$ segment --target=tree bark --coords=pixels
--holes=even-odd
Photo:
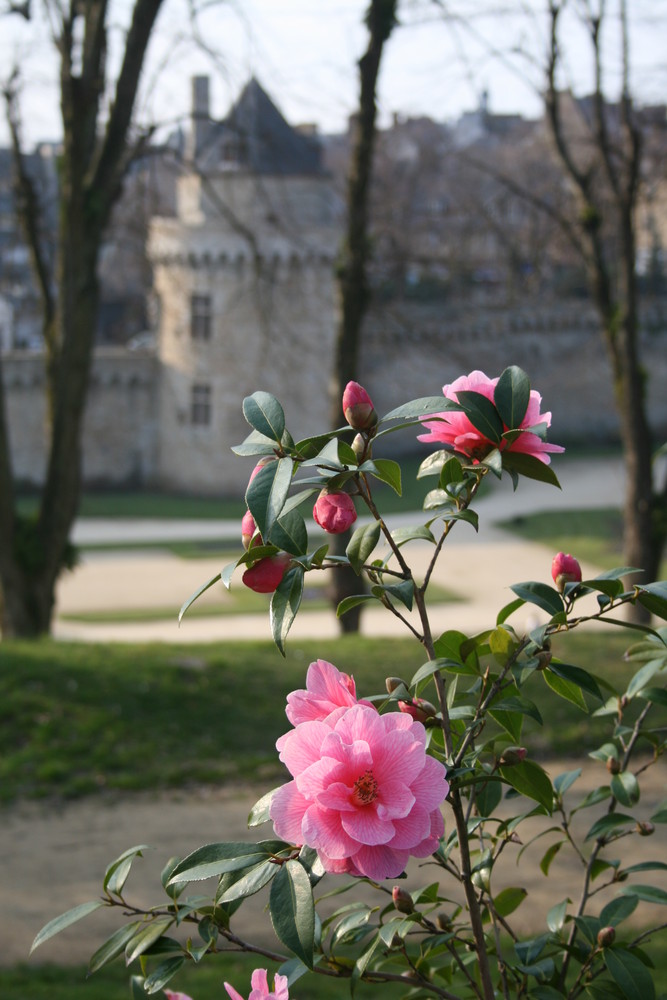
[[[343,391],[348,382],[357,379],[358,365],[363,322],[370,296],[368,287],[367,268],[370,253],[368,232],[369,196],[376,131],[376,87],[384,47],[396,22],[397,0],[371,0],[365,17],[369,33],[367,48],[359,63],[360,87],[359,107],[354,123],[354,135],[347,187],[347,227],[338,267],[339,301],[340,317],[334,352],[334,363],[330,386],[332,404],[331,423],[333,428],[340,426],[342,417],[341,402]],[[334,608],[344,598],[360,591],[361,581],[351,569],[341,568],[334,573],[331,589]],[[357,606],[340,619],[341,632],[359,631],[361,606]],[[344,554],[350,535],[349,531],[332,538],[331,554]]]
[[[22,165],[16,107],[6,94],[19,180],[24,194],[21,221],[32,255],[42,296],[50,438],[47,470],[36,520],[19,517],[14,506],[9,445],[2,394],[0,400],[0,588],[3,596],[0,623],[3,636],[32,637],[50,632],[58,576],[71,561],[70,531],[78,508],[81,484],[81,434],[91,367],[99,300],[97,269],[101,245],[113,206],[119,196],[132,149],[127,137],[146,48],[163,0],[135,0],[120,71],[115,86],[115,96],[103,130],[108,0],[89,0],[84,6],[73,0],[68,8],[54,6],[54,17],[59,16],[60,89],[63,136],[55,302],[44,269],[44,260],[39,243],[38,198]],[[75,22],[84,19],[80,52],[75,60]]]

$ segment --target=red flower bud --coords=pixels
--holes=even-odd
[[[328,533],[337,534],[344,532],[353,524],[357,517],[353,501],[349,494],[341,492],[329,493],[324,489],[320,494],[313,509],[313,516],[316,522]]]
[[[256,464],[251,473],[248,484],[250,484],[253,480],[264,467],[268,464],[276,460],[273,456],[266,456],[261,458],[257,464]]]
[[[251,544],[262,544],[261,535],[257,535],[253,543],[253,536],[255,535],[256,525],[253,516],[248,510],[241,521],[241,533],[243,546],[247,550],[250,548]]]
[[[404,914],[410,914],[414,912],[414,904],[410,893],[398,886],[394,886],[392,890],[392,897],[395,909]]]
[[[344,391],[342,401],[342,406],[345,418],[350,426],[358,430],[366,430],[374,426],[378,420],[372,401],[364,388],[356,382],[349,381]]]
[[[613,943],[616,936],[616,932],[614,926],[608,926],[601,928],[597,935],[597,942],[600,947],[610,947]]]
[[[571,555],[560,552],[553,558],[551,573],[554,581],[558,589],[563,592],[567,583],[574,582],[580,582],[582,579],[582,573],[580,565],[576,559]]]
[[[643,822],[638,822],[636,826],[636,832],[638,832],[640,836],[651,836],[655,831],[655,827],[653,823],[649,821],[645,821]]]
[[[436,716],[437,710],[433,704],[426,700],[421,698],[414,698],[411,702],[403,701],[398,701],[398,706],[400,711],[411,716],[415,721],[423,723]]]
[[[502,753],[500,760],[501,765],[510,766],[521,762],[527,757],[527,749],[524,747],[511,746],[506,748]]]
[[[242,582],[250,589],[258,593],[273,593],[282,581],[290,561],[289,555],[285,553],[278,554],[280,555],[263,558],[246,570],[242,577]]]

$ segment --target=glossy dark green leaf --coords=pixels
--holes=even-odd
[[[559,592],[548,585],[538,581],[527,581],[512,585],[511,590],[519,597],[525,601],[536,605],[552,616],[564,610],[563,600]]]
[[[522,887],[509,887],[500,891],[495,897],[493,901],[495,911],[502,917],[507,917],[519,907],[528,894],[526,889]]]
[[[130,965],[133,961],[148,950],[174,923],[174,917],[159,917],[146,923],[142,923],[126,946],[125,951],[126,964]]]
[[[258,826],[269,820],[269,810],[273,797],[278,789],[275,788],[261,796],[253,806],[248,816],[247,823],[247,827],[252,828]]]
[[[458,401],[471,423],[485,438],[497,444],[499,443],[504,429],[502,421],[494,404],[480,393],[467,390],[461,390],[456,393]]]
[[[90,959],[88,965],[88,974],[91,974],[99,970],[123,952],[128,942],[134,935],[141,922],[135,921],[121,927],[108,938],[101,947],[97,949]]]
[[[270,607],[270,619],[273,638],[276,646],[282,655],[285,656],[285,641],[299,609],[303,594],[304,586],[304,569],[299,565],[295,565],[287,572],[272,595]]]
[[[596,679],[591,674],[579,667],[552,659],[549,665],[548,669],[552,672],[576,685],[602,702],[603,697]]]
[[[254,457],[258,458],[266,456],[274,455],[276,450],[276,440],[257,431],[253,430],[244,440],[241,444],[233,446],[231,449],[234,454],[244,457]]]
[[[530,382],[525,372],[517,366],[510,366],[504,370],[499,378],[494,391],[494,402],[500,416],[507,428],[519,428],[525,416],[530,398]]]
[[[400,547],[408,542],[416,540],[428,541],[432,544],[436,543],[435,538],[427,526],[416,526],[414,527],[407,527],[394,529],[391,533],[393,541]]]
[[[625,771],[621,773],[613,775],[610,782],[610,786],[612,794],[623,806],[631,808],[639,801],[640,795],[640,789],[638,781],[632,772]]]
[[[95,900],[75,906],[47,923],[37,934],[31,946],[29,954],[42,944],[49,939],[95,911],[106,904],[102,900]]]
[[[271,920],[276,934],[282,943],[288,948],[312,970],[313,964],[313,956],[315,925],[315,913],[311,886],[308,874],[298,860],[291,860],[283,864],[272,882],[269,903]]]
[[[239,842],[223,842],[206,845],[192,852],[177,865],[172,873],[170,883],[197,881],[221,875],[225,872],[247,868],[276,854],[289,845],[277,840],[269,840],[254,844]]]
[[[222,574],[218,573],[211,579],[196,590],[185,602],[180,609],[178,618],[179,625],[184,615],[191,605],[208,589],[221,579]],[[235,562],[232,567],[232,572],[236,565]]]
[[[616,949],[605,949],[605,960],[609,973],[626,998],[626,1000],[655,1000],[655,989],[650,971],[646,967],[635,955],[625,949],[620,948]]]
[[[579,686],[563,678],[557,674],[547,669],[542,672],[542,677],[547,686],[552,690],[560,697],[569,701],[585,712],[588,713],[588,707],[584,697]]]
[[[582,768],[577,768],[567,772],[563,772],[554,778],[553,784],[556,791],[561,798],[567,791],[578,779],[582,773]]]
[[[369,524],[358,527],[353,534],[346,549],[346,554],[354,571],[358,575],[377,545],[380,537],[381,527],[379,521],[374,521]]]
[[[549,847],[541,859],[539,864],[541,870],[545,876],[548,876],[550,866],[565,842],[564,840],[556,842]]]
[[[267,539],[271,537],[271,529],[282,512],[292,480],[293,463],[291,458],[285,458],[269,463],[261,469],[248,486],[245,497],[246,503],[263,538]]]
[[[568,905],[571,901],[567,898],[551,907],[547,914],[546,921],[548,926],[552,933],[557,934],[562,928],[564,924]]]
[[[553,807],[553,790],[550,779],[544,770],[533,761],[525,760],[511,766],[501,766],[500,771],[505,781],[522,794],[540,804],[551,814]]]
[[[144,980],[144,990],[146,994],[151,995],[163,990],[164,986],[168,983],[184,964],[186,960],[184,956],[175,956],[164,961]]]
[[[372,460],[376,470],[372,473],[373,476],[391,487],[391,488],[398,496],[402,496],[401,468],[399,464],[392,460],[379,458]]]
[[[441,449],[428,455],[421,463],[415,478],[419,479],[435,475],[441,475],[446,464],[451,461],[455,462],[458,468],[458,481],[462,480],[463,476],[461,466],[457,459],[452,456],[450,451]]]
[[[551,466],[546,464],[533,455],[516,451],[504,450],[503,455],[503,466],[506,470],[533,480],[541,482],[561,488],[559,481]]]
[[[429,396],[413,400],[391,410],[382,418],[382,422],[397,419],[406,419],[410,420],[414,418],[418,420],[422,417],[448,411],[460,411],[462,407],[443,396]]]
[[[271,860],[265,860],[246,869],[236,872],[227,873],[222,876],[216,899],[216,904],[225,904],[251,896],[267,885],[276,875],[280,868]]]
[[[502,624],[517,610],[525,604],[525,600],[522,598],[517,598],[505,605],[499,612],[496,619],[496,625],[498,626]]]
[[[636,822],[632,816],[616,813],[611,813],[600,818],[595,822],[589,830],[585,838],[586,841],[596,838],[600,838],[605,837],[609,834],[615,832],[619,827],[628,825]]]
[[[633,895],[643,901],[660,905],[667,905],[667,891],[658,887],[649,885],[626,885],[621,888],[620,892],[624,894]]]
[[[628,698],[632,698],[651,680],[654,675],[664,667],[664,659],[661,657],[657,657],[645,663],[636,673],[629,682],[626,694]]]
[[[395,599],[405,606],[408,610],[412,610],[414,595],[414,582],[410,579],[405,581],[383,585],[376,585],[371,588],[372,594],[381,599],[384,596]]]
[[[340,602],[336,609],[336,616],[340,618],[353,608],[370,601],[377,601],[376,595],[368,593],[368,594],[351,595]]]
[[[667,581],[659,581],[651,583],[642,586],[638,598],[639,603],[653,614],[667,621]]]
[[[276,398],[267,392],[257,391],[250,396],[244,398],[242,406],[245,419],[251,427],[268,438],[280,444],[285,428],[285,420],[283,408]]]
[[[136,857],[141,857],[144,851],[152,850],[151,846],[143,844],[127,849],[106,868],[103,884],[103,889],[113,895],[120,895],[131,868],[131,866]]]
[[[599,915],[600,922],[602,926],[616,926],[629,917],[634,911],[638,904],[638,897],[635,895],[620,895],[605,905]]]

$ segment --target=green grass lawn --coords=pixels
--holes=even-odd
[[[160,789],[238,780],[268,780],[282,773],[273,744],[287,726],[283,711],[286,693],[304,685],[307,664],[320,657],[355,675],[360,695],[382,693],[386,675],[411,677],[425,659],[416,643],[408,639],[373,639],[350,636],[326,641],[288,641],[285,661],[270,642],[229,642],[197,647],[158,644],[136,645],[90,645],[43,642],[0,644],[0,796],[6,803],[20,797],[73,797],[108,790]],[[546,725],[525,737],[531,751],[543,755],[578,753],[598,745],[607,732],[603,720],[593,718],[558,698],[535,676],[524,690],[539,703]],[[602,632],[569,634],[553,646],[562,658],[620,683],[631,674],[621,655],[634,638],[614,629],[602,636]]]

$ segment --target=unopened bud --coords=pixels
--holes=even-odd
[[[552,659],[552,652],[547,649],[541,649],[537,654],[538,664],[536,669],[539,671],[546,669],[549,666]]]
[[[423,723],[436,716],[437,710],[433,704],[426,700],[421,698],[416,698],[411,701],[399,701],[398,706],[400,711],[411,716],[415,721]]]
[[[367,446],[367,442],[362,434],[357,434],[352,442],[351,447],[358,461],[362,460],[366,452]]]
[[[527,755],[527,749],[523,747],[507,747],[502,753],[500,760],[500,765],[509,766],[517,764],[523,761]]]
[[[391,694],[397,689],[401,686],[408,687],[406,683],[402,678],[395,676],[387,677],[385,683],[387,692]]]
[[[617,759],[613,757],[609,757],[606,762],[606,767],[609,773],[613,775],[620,773],[621,769],[621,765]]]
[[[351,496],[347,493],[340,491],[330,493],[324,488],[318,497],[313,509],[313,516],[316,523],[328,533],[335,534],[343,533],[353,524],[357,517],[357,513]]]
[[[623,711],[629,703],[629,698],[625,694],[618,699],[618,705],[619,711]]]
[[[640,836],[651,836],[655,832],[655,828],[654,824],[648,821],[642,822],[637,822],[636,830]]]
[[[247,511],[242,520],[241,525],[242,544],[247,551],[253,542],[253,536],[255,536],[256,526],[254,519],[250,511]],[[254,544],[262,544],[261,535],[256,535]]]
[[[582,578],[582,573],[580,565],[576,559],[571,555],[560,552],[553,558],[551,571],[553,579],[559,591],[563,592],[567,583],[576,582],[581,582]]]
[[[452,928],[452,924],[450,916],[447,914],[441,913],[436,916],[435,923],[439,930],[444,931],[450,931]]]
[[[601,928],[597,935],[597,942],[599,946],[604,948],[612,945],[616,936],[616,932],[614,926],[608,926]]]
[[[405,890],[399,886],[394,886],[392,890],[392,897],[395,909],[400,912],[406,914],[410,914],[414,912],[414,904],[411,895]]]
[[[353,428],[359,430],[367,430],[376,425],[378,421],[378,417],[367,391],[357,382],[349,381],[344,391],[342,401],[342,406],[346,421]]]

